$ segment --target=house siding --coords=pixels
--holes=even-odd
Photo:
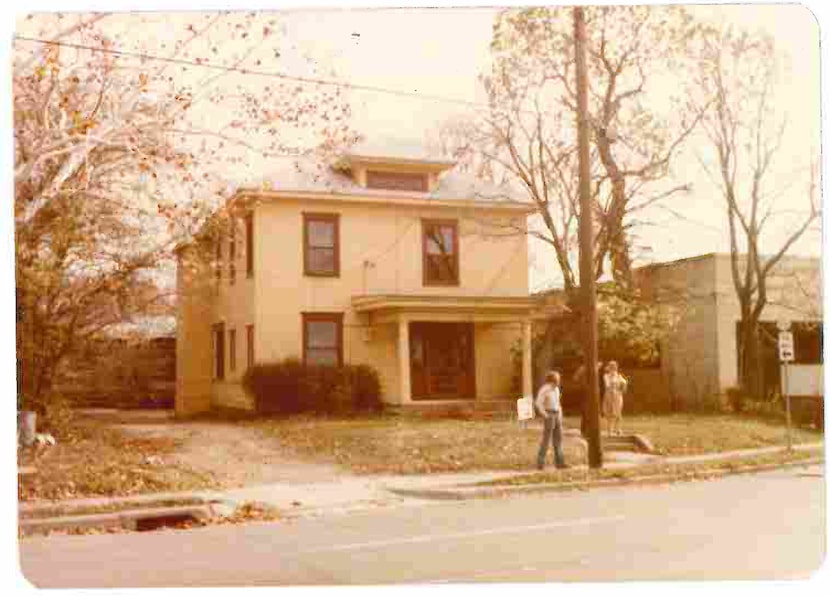
[[[669,398],[677,408],[702,405],[703,400],[717,398],[738,383],[737,340],[736,327],[740,319],[740,309],[732,278],[730,254],[711,254],[694,258],[644,267],[634,273],[645,298],[665,303],[679,315],[675,329],[661,345],[661,372],[669,389]],[[822,316],[819,259],[785,257],[771,273],[768,282],[768,304],[763,310],[762,321],[793,320],[820,320]]]
[[[212,371],[211,334],[212,305],[214,280],[209,264],[200,258],[193,246],[181,249],[178,254],[177,279],[178,304],[177,309],[176,374],[176,389],[175,410],[177,415],[185,416],[208,410],[211,405],[211,375]]]
[[[510,347],[514,345],[518,347],[522,337],[521,325],[517,323],[498,323],[490,324],[480,323],[475,326],[475,358],[477,363],[485,363],[485,366],[476,366],[476,376],[477,398],[482,399],[496,399],[511,395],[514,390],[519,398],[520,389],[511,387],[514,375],[517,371],[514,366]]]
[[[822,319],[820,261],[816,259],[793,257],[785,257],[770,273],[767,282],[768,303],[762,311],[761,320],[773,322],[782,320],[797,321],[817,321]],[[737,338],[736,327],[740,319],[740,308],[731,273],[731,257],[727,255],[717,255],[718,327],[722,330],[718,342],[719,365],[719,388],[721,392],[738,384]],[[744,271],[745,261],[742,257],[739,268]]]
[[[670,400],[678,407],[698,405],[707,395],[717,391],[718,359],[717,297],[715,291],[716,262],[708,258],[695,258],[675,263],[655,265],[637,270],[636,274],[639,285],[645,296],[665,305],[678,317],[673,332],[661,343],[661,371],[668,389]]]
[[[255,291],[258,361],[272,361],[302,355],[302,325],[300,312],[343,312],[344,362],[353,364],[368,363],[378,370],[386,402],[400,404],[397,352],[397,325],[374,325],[369,315],[360,315],[351,310],[351,300],[354,295],[370,294],[526,296],[528,287],[527,238],[520,233],[500,238],[492,237],[493,226],[504,216],[483,209],[474,213],[444,209],[428,209],[388,205],[361,205],[338,202],[284,200],[259,204],[255,217],[255,248],[257,259]],[[459,223],[460,282],[458,286],[440,287],[424,286],[422,271],[421,219],[457,219]],[[340,277],[311,277],[303,275],[303,240],[302,217],[303,213],[338,213],[340,229]],[[493,396],[509,389],[509,342],[496,348],[480,346],[477,340],[476,362],[481,364],[477,386],[481,395]],[[482,330],[482,341],[498,343],[497,332]],[[495,378],[504,372],[504,380]]]
[[[226,336],[224,347],[226,352],[224,360],[225,364],[224,380],[212,380],[210,407],[242,409],[253,409],[253,401],[242,388],[242,378],[247,370],[246,349],[246,326],[255,322],[255,302],[256,268],[259,264],[255,248],[254,263],[254,277],[246,276],[246,243],[244,222],[239,219],[235,237],[235,262],[236,270],[235,281],[231,285],[229,274],[230,266],[228,244],[228,237],[223,238],[222,278],[217,282],[215,276],[210,277],[213,281],[210,300],[212,305],[210,317],[211,324],[223,323]],[[226,338],[231,329],[236,330],[236,370],[230,371],[230,343]],[[258,223],[255,215],[254,220],[254,238],[256,239]]]

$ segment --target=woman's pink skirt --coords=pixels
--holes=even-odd
[[[620,418],[622,414],[623,404],[623,397],[621,394],[611,395],[606,394],[604,398],[604,406],[603,413],[605,417],[614,418]]]

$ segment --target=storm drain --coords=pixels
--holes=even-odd
[[[135,531],[152,531],[164,528],[174,528],[200,521],[201,517],[190,513],[178,513],[176,514],[171,514],[147,517],[143,517],[135,520]]]

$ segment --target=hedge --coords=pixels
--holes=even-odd
[[[339,367],[328,365],[304,365],[298,358],[289,358],[278,362],[258,364],[248,369],[243,379],[244,388],[253,396],[257,412],[264,414],[290,414],[308,412],[321,414],[378,411],[382,406],[379,376],[373,367],[366,365],[347,365]]]

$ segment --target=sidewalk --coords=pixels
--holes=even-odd
[[[20,512],[31,515],[43,510],[59,508],[71,516],[72,510],[100,506],[134,506],[139,502],[149,509],[152,503],[199,500],[214,513],[227,514],[241,504],[253,502],[278,510],[282,518],[351,511],[382,506],[422,504],[426,501],[477,498],[487,496],[561,489],[557,484],[541,484],[522,486],[480,487],[478,483],[538,474],[529,464],[527,472],[501,471],[393,476],[344,476],[336,482],[294,483],[283,482],[218,491],[179,493],[161,493],[120,498],[91,498],[57,502],[20,503]],[[624,469],[644,464],[674,464],[724,460],[762,455],[782,451],[781,446],[683,457],[667,457],[626,452],[606,452],[605,469]],[[795,445],[793,450],[815,452],[815,457],[799,462],[798,465],[823,461],[823,442]],[[570,484],[599,485],[617,484],[612,479]]]

